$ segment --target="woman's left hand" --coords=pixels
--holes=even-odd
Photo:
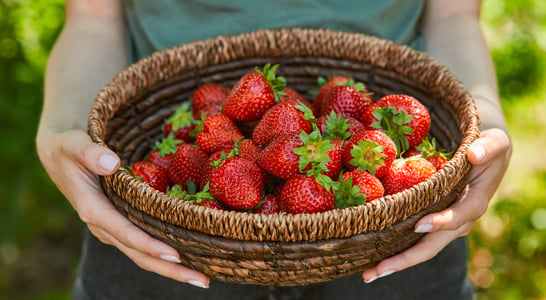
[[[471,230],[475,222],[486,212],[490,200],[495,193],[506,171],[511,154],[511,145],[509,137],[503,130],[494,128],[483,131],[480,136],[469,148],[467,156],[473,167],[470,173],[466,188],[455,203],[448,208],[440,212],[428,215],[419,220],[415,227],[415,232],[428,232],[417,244],[399,254],[384,260],[374,267],[363,272],[364,282],[369,283],[377,279],[405,269],[426,261],[434,257],[451,242],[456,238],[467,235]]]

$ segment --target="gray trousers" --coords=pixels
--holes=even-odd
[[[78,276],[74,286],[74,299],[197,299],[362,299],[473,299],[473,289],[467,277],[467,238],[458,238],[431,260],[408,269],[377,280],[369,284],[364,283],[361,275],[350,276],[324,283],[301,287],[278,287],[231,284],[211,280],[209,289],[203,289],[162,277],[141,269],[114,247],[102,243],[86,230]]]

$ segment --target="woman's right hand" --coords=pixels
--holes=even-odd
[[[99,181],[98,175],[111,175],[120,167],[119,157],[110,150],[92,142],[88,134],[80,130],[70,130],[61,133],[41,130],[37,138],[37,148],[40,159],[50,177],[78,213],[81,220],[85,222],[92,234],[104,243],[115,246],[141,268],[175,280],[206,288],[209,284],[209,279],[203,274],[180,265],[179,255],[175,249],[164,243],[153,238],[132,223],[119,212],[115,208],[104,193]]]

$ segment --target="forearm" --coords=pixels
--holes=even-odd
[[[127,59],[125,43],[125,28],[120,8],[105,15],[99,16],[72,11],[72,17],[68,17],[63,31],[57,41],[50,56],[46,70],[46,74],[43,111],[39,131],[39,137],[51,132],[60,132],[71,129],[87,130],[87,117],[96,95],[102,86],[111,80],[113,76],[127,66]]]
[[[495,128],[500,128],[506,131],[506,125],[499,98],[493,62],[479,24],[479,1],[461,0],[462,7],[453,8],[449,5],[459,5],[450,0],[448,5],[439,0],[428,0],[426,11],[423,19],[422,28],[426,41],[426,52],[446,66],[460,79],[476,100],[481,122],[480,129]]]

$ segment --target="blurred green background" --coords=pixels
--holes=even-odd
[[[54,40],[61,30],[64,16],[64,0],[3,0],[0,5],[0,196],[0,299],[68,299],[78,260],[82,225],[71,208],[47,177],[36,155],[34,138],[41,108],[43,83],[43,71]],[[546,299],[546,160],[539,159],[546,148],[546,118],[541,115],[546,109],[546,0],[484,0],[482,11],[483,27],[495,61],[502,101],[513,140],[514,152],[511,165],[503,182],[486,215],[479,220],[470,236],[471,258],[469,265],[469,275],[476,287],[478,299]]]

